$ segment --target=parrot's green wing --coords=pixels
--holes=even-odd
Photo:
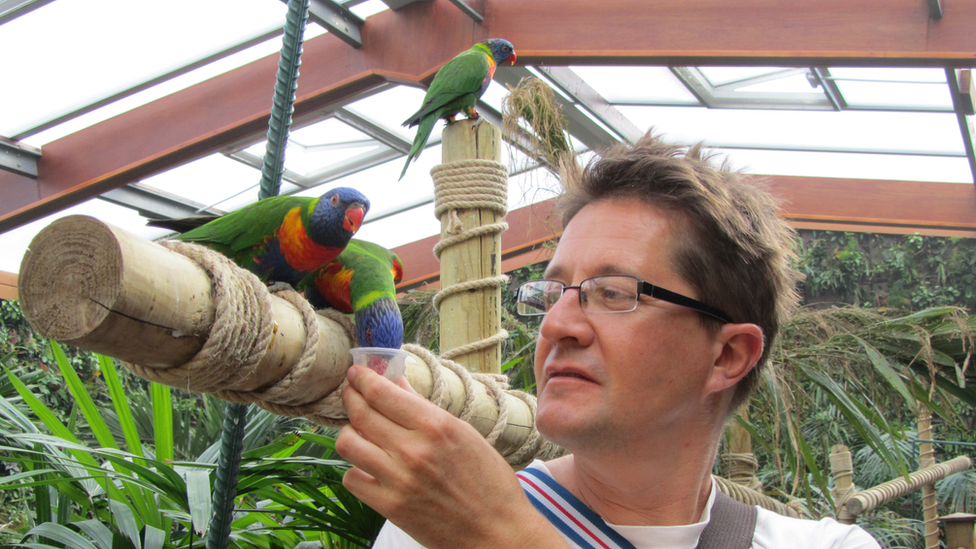
[[[276,197],[259,201],[237,211],[221,217],[205,225],[182,234],[180,240],[202,242],[225,246],[234,253],[261,243],[282,225],[286,215],[295,208],[307,208],[319,199],[312,197]]]
[[[488,55],[484,50],[477,47],[473,48],[458,55],[440,69],[427,92],[424,104],[411,120],[419,121],[429,115],[435,115],[436,119],[441,116],[444,110],[456,112],[462,109],[453,103],[460,100],[473,106],[476,102],[477,97],[465,98],[470,94],[480,94],[490,71],[490,64]]]
[[[391,272],[395,271],[394,261],[399,261],[396,254],[376,244],[359,240],[352,252],[352,257],[343,264],[348,268],[352,268],[356,271],[354,283],[351,288],[351,299],[354,311],[360,309],[382,296],[394,299],[396,294],[395,279]]]

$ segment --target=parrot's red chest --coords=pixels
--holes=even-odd
[[[329,263],[340,253],[341,249],[321,245],[316,243],[308,236],[301,219],[299,208],[294,208],[286,214],[283,223],[275,232],[279,242],[279,248],[289,266],[298,271],[310,273]]]
[[[315,285],[318,290],[330,303],[334,308],[344,313],[354,313],[351,301],[351,281],[354,270],[343,268],[339,261],[336,262],[326,268],[324,273],[315,279]]]

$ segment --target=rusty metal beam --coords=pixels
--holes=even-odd
[[[976,22],[976,2],[953,3],[951,15],[937,21],[930,19],[926,4],[913,0],[823,0],[782,9],[779,0],[740,0],[732,4],[710,0],[665,0],[637,3],[627,0],[604,0],[599,9],[558,0],[485,0],[485,22],[477,25],[447,0],[433,0],[374,15],[362,29],[363,48],[352,49],[331,33],[306,41],[296,104],[295,122],[312,119],[336,104],[385,82],[414,83],[428,80],[445,61],[487,36],[503,36],[516,44],[520,63],[558,65],[595,63],[606,64],[827,66],[832,65],[976,67],[976,51],[970,30]],[[235,142],[265,133],[277,60],[273,55],[47,144],[39,162],[37,181],[0,171],[0,233],[121,186],[209,154]]]

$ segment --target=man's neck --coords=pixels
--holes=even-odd
[[[667,526],[692,524],[698,521],[710,495],[711,485],[711,471],[715,453],[714,445],[696,449],[688,445],[655,452],[653,456],[643,452],[616,452],[612,455],[594,456],[581,451],[547,463],[548,468],[556,480],[608,523],[632,526]]]

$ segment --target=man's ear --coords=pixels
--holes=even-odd
[[[752,370],[762,354],[764,342],[763,333],[759,325],[748,323],[740,324],[725,324],[716,335],[716,341],[717,351],[709,384],[709,392],[717,392],[722,391],[736,384]]]

